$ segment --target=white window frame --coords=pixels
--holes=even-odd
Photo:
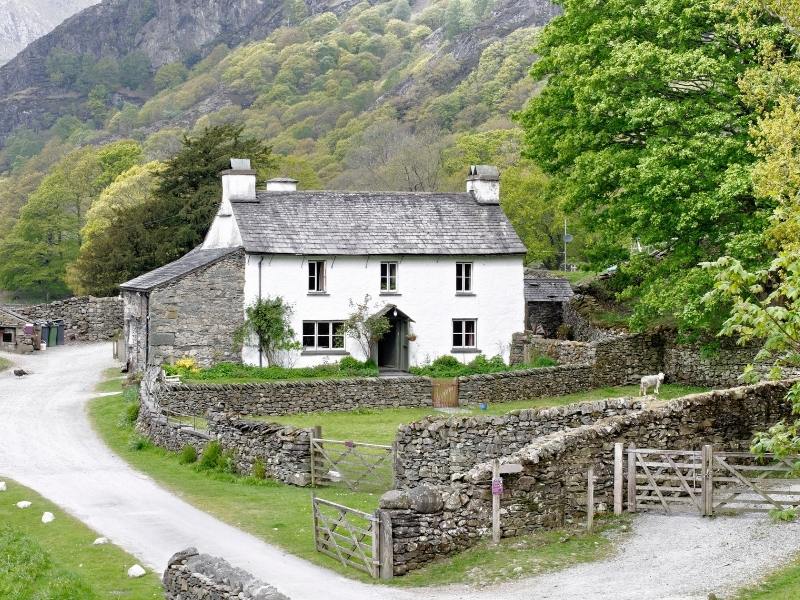
[[[331,321],[303,321],[302,328],[302,345],[304,351],[327,352],[341,352],[345,350],[345,343],[344,322],[340,320],[333,320]],[[328,338],[329,346],[320,346],[319,343],[321,338]],[[320,325],[327,325],[328,329],[328,333],[320,334]],[[313,333],[307,333],[307,325],[313,326]],[[313,338],[313,345],[307,345],[307,338]],[[335,338],[341,338],[341,345],[337,346]],[[334,334],[335,329],[338,324],[340,333]]]
[[[398,283],[399,263],[396,261],[382,261],[380,264],[380,293],[396,293],[398,290]]]
[[[452,320],[452,340],[454,349],[477,349],[477,319],[473,318],[461,318]],[[467,332],[467,323],[472,323],[472,332]],[[472,344],[467,344],[467,336],[472,335]],[[456,343],[456,336],[460,336],[460,343]],[[459,327],[460,331],[457,331],[457,324]]]
[[[308,260],[308,273],[307,284],[309,293],[322,293],[326,292],[326,260]]]
[[[469,294],[473,293],[473,262],[456,262],[456,294]]]

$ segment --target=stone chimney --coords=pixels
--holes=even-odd
[[[298,180],[282,177],[277,177],[267,181],[266,188],[266,192],[290,192],[297,191]]]
[[[231,201],[256,201],[256,171],[252,169],[249,159],[241,159],[231,158],[231,169],[220,172],[223,187],[222,200],[223,207]]]
[[[500,204],[500,182],[499,171],[497,167],[488,165],[472,165],[469,170],[467,181],[467,192],[471,193],[479,204]]]

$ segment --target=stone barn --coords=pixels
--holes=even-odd
[[[38,340],[37,331],[38,327],[33,324],[23,316],[4,308],[0,308],[0,350],[9,352],[22,353],[27,353],[37,349],[39,344]]]
[[[524,288],[526,311],[526,328],[549,338],[555,338],[559,327],[563,321],[564,308],[574,295],[569,281],[562,278],[551,278],[529,275],[525,275]]]

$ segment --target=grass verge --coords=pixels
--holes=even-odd
[[[599,529],[591,535],[574,530],[559,530],[505,540],[497,548],[484,543],[464,553],[433,563],[424,569],[388,582],[371,580],[365,574],[342,566],[336,561],[316,551],[313,543],[310,490],[250,477],[241,477],[217,471],[199,470],[197,465],[179,464],[179,454],[158,448],[138,437],[126,416],[130,402],[122,394],[93,399],[89,410],[95,429],[110,448],[137,469],[144,472],[194,506],[291,553],[354,579],[400,586],[425,586],[461,582],[490,583],[499,578],[521,577],[547,570],[561,568],[579,562],[601,559],[612,551],[614,539],[606,534],[624,522],[615,519],[601,520]],[[368,512],[377,509],[380,493],[350,492],[337,488],[318,488],[316,492],[318,496]]]
[[[800,597],[800,558],[796,558],[793,562],[771,574],[757,584],[740,590],[733,598],[733,600],[795,600]]]
[[[127,569],[138,561],[114,545],[92,545],[98,535],[87,527],[32,491],[12,481],[5,480],[9,490],[0,493],[0,598],[19,600],[90,600],[112,598],[139,600],[163,598],[163,592],[156,575],[151,573],[139,579],[127,578]],[[40,519],[45,511],[55,514],[55,521],[44,525]],[[32,501],[32,507],[20,509],[14,505],[21,500]]]
[[[380,444],[391,444],[394,440],[398,426],[416,421],[430,415],[443,415],[431,407],[414,408],[367,409],[345,412],[322,412],[280,416],[264,416],[257,419],[302,427],[322,426],[323,437],[331,439],[347,439]],[[505,403],[491,404],[485,412],[476,408],[465,408],[465,414],[501,415],[518,409],[549,407],[603,399],[636,396],[639,391],[638,385],[600,388],[563,396],[543,398]],[[661,386],[661,400],[667,400],[693,393],[706,391],[706,388],[670,384]]]

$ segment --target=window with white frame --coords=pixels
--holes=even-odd
[[[304,321],[302,340],[304,350],[344,350],[344,323],[341,321]]]
[[[396,292],[398,288],[397,284],[398,262],[381,262],[380,267],[380,288],[381,292]]]
[[[476,329],[476,319],[453,319],[453,348],[477,348]]]
[[[456,265],[456,293],[468,293],[472,292],[472,270],[473,264],[468,262],[458,262]]]
[[[325,292],[326,288],[326,265],[324,260],[313,260],[308,262],[308,292]]]

